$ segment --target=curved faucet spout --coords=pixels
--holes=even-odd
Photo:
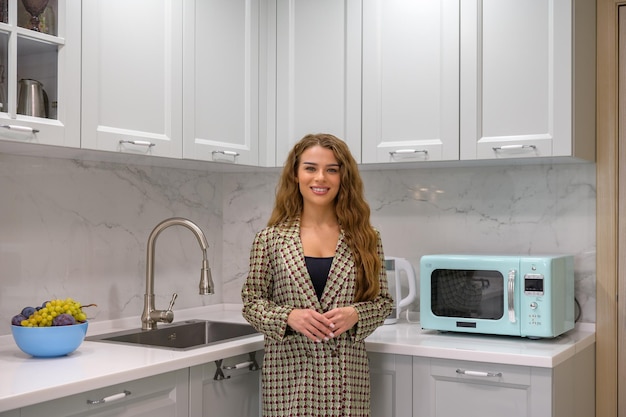
[[[195,235],[202,250],[203,255],[199,288],[199,293],[203,295],[214,293],[214,285],[212,279],[207,256],[208,242],[202,230],[194,223],[186,218],[174,217],[162,221],[153,229],[149,236],[147,246],[146,277],[146,291],[144,297],[144,307],[141,319],[142,323],[142,329],[146,330],[156,328],[157,321],[164,322],[171,322],[173,318],[172,308],[175,297],[173,298],[168,310],[156,310],[154,296],[154,266],[156,239],[162,231],[171,226],[176,225],[186,227]]]

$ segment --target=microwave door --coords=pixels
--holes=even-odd
[[[437,269],[431,272],[431,298],[430,308],[432,316],[425,321],[434,323],[435,328],[442,330],[458,331],[478,333],[491,333],[511,335],[519,335],[519,327],[515,307],[519,298],[519,289],[514,286],[518,268],[507,268],[481,269]]]

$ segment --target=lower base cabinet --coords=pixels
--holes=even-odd
[[[263,357],[263,351],[258,351],[208,363],[190,368],[190,416],[217,417],[261,417],[261,369]]]
[[[372,353],[368,353],[370,373],[371,395],[371,417],[412,417],[412,375],[413,371],[412,366],[412,356],[390,354]]]
[[[413,358],[413,415],[423,417],[476,417],[495,416],[520,417],[593,417],[595,413],[595,347],[592,345],[553,368],[546,368],[418,357]]]
[[[189,417],[189,368],[175,371],[111,386],[33,405],[21,409],[19,417],[108,417],[112,416],[121,417]]]
[[[595,345],[590,345],[552,368],[548,368],[376,353],[369,353],[371,389],[371,417],[488,417],[495,416],[518,417],[595,417]],[[0,417],[196,417],[261,417],[261,370],[264,351],[257,351],[179,370],[45,402],[20,409],[0,413]]]

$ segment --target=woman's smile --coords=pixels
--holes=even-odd
[[[324,194],[328,192],[329,190],[329,188],[323,187],[311,187],[314,193],[319,194]]]

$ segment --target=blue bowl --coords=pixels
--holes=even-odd
[[[37,357],[56,357],[66,355],[76,350],[83,341],[87,331],[88,323],[84,322],[79,324],[63,326],[37,327],[26,327],[11,325],[13,337],[18,347],[25,353]]]

